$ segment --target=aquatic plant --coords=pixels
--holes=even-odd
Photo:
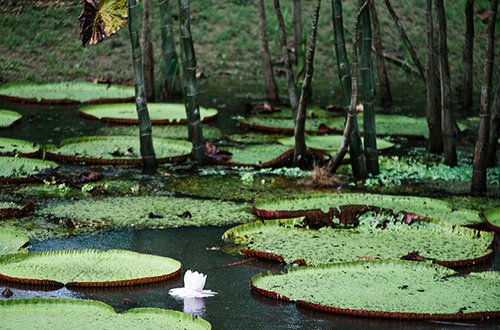
[[[253,290],[270,297],[290,301],[295,301],[298,305],[327,312],[351,315],[403,319],[480,319],[488,317],[496,317],[500,315],[500,272],[473,273],[460,276],[452,270],[441,266],[405,261],[358,261],[320,265],[315,267],[304,267],[290,268],[278,275],[270,273],[257,275],[252,278],[251,282]]]
[[[0,128],[4,128],[11,127],[16,124],[20,122],[22,118],[22,115],[17,112],[8,110],[0,109]]]
[[[27,250],[19,250],[28,243],[29,239],[27,236],[19,232],[10,229],[0,228],[0,257],[12,253],[27,252]]]
[[[205,285],[207,276],[202,273],[195,271],[187,270],[184,276],[184,287],[180,288],[174,288],[169,290],[169,294],[175,297],[182,298],[198,298],[214,296],[217,293],[210,290],[204,290]]]

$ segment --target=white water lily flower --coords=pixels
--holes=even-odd
[[[209,290],[205,290],[203,289],[205,285],[207,276],[203,274],[196,271],[187,270],[184,276],[184,287],[171,289],[169,292],[170,295],[181,298],[197,298],[213,296],[218,293]]]

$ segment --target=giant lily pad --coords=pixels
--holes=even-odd
[[[34,207],[34,203],[30,200],[29,202],[23,205],[15,204],[17,203],[7,202],[0,202],[0,219],[4,219],[21,217],[29,214],[33,213]]]
[[[307,147],[315,150],[326,151],[337,151],[342,141],[343,135],[323,135],[319,136],[313,135],[306,135],[305,139]],[[383,150],[390,149],[394,147],[394,143],[389,142],[383,139],[377,139],[376,141],[378,151]],[[277,140],[281,144],[293,147],[295,144],[295,137],[289,137]]]
[[[496,208],[494,209],[490,209],[484,212],[484,217],[488,226],[497,232],[500,231],[500,208]]]
[[[219,163],[234,166],[247,166],[262,167],[277,166],[289,160],[293,155],[293,149],[287,146],[276,144],[265,144],[261,145],[252,145],[241,149],[233,147],[221,147],[220,149],[231,153],[232,155],[230,161],[224,161]]]
[[[5,138],[0,138],[0,156],[14,156],[16,155],[20,157],[29,157],[36,156],[40,151],[40,147],[38,144],[27,141],[15,139]]]
[[[193,315],[176,311],[153,308],[136,308],[117,314],[111,306],[101,302],[90,300],[68,299],[44,299],[35,298],[31,299],[13,299],[0,301],[0,315],[3,329],[84,329],[90,327],[96,330],[121,329],[174,329],[178,330],[191,329],[211,329],[210,323],[199,317],[193,317]]]
[[[28,254],[10,254],[0,258],[0,279],[28,284],[45,285],[57,285],[94,287],[115,286],[122,286],[156,282],[168,279],[177,275],[181,269],[181,263],[171,258],[143,254],[122,250],[80,250],[78,251],[65,251],[43,252]]]
[[[120,86],[116,85],[97,84],[84,82],[63,82],[59,83],[46,84],[24,83],[17,83],[0,86],[0,98],[9,101],[13,101],[33,103],[56,103],[60,104],[83,103],[94,103],[117,102],[131,101],[135,99],[135,91],[133,87]]]
[[[13,230],[0,228],[0,257],[11,253],[15,253],[19,251],[19,249],[28,243],[29,239],[27,236],[19,232]]]
[[[111,122],[125,124],[138,124],[137,112],[135,103],[126,103],[122,104],[110,104],[89,106],[81,108],[79,112],[80,116],[92,119],[99,119],[105,122]],[[152,124],[163,124],[186,123],[187,119],[185,105],[183,104],[161,103],[148,103],[148,110],[150,118]],[[202,122],[208,121],[216,118],[218,111],[214,109],[208,109],[200,107],[200,118]]]
[[[127,136],[88,136],[90,137],[71,138],[62,141],[59,148],[47,151],[47,157],[58,160],[62,160],[72,162],[79,162],[109,164],[140,164],[142,160],[140,153],[140,142],[137,137]],[[192,147],[191,143],[185,141],[169,139],[153,138],[153,143],[158,163],[176,162],[186,160],[190,155]]]
[[[20,114],[14,111],[0,109],[0,128],[12,127],[12,126],[21,121],[22,117]]]
[[[260,116],[258,117],[254,117],[243,119],[238,120],[240,126],[247,128],[256,130],[265,131],[275,132],[288,135],[293,135],[294,131],[294,119],[287,119],[275,118]],[[318,130],[319,125],[325,122],[325,119],[307,119],[305,125],[305,129],[307,134],[320,133]]]
[[[0,157],[0,183],[5,182],[29,182],[34,180],[30,176],[39,172],[43,169],[48,167],[53,168],[57,168],[58,164],[54,162],[50,161],[45,161],[38,159],[25,158],[13,157]]]
[[[203,200],[162,196],[139,196],[135,197],[112,197],[100,199],[83,199],[75,201],[68,201],[50,203],[37,213],[41,215],[50,215],[62,218],[72,218],[76,224],[79,219],[103,219],[108,224],[120,227],[147,228],[157,228],[190,226],[223,225],[249,222],[255,219],[247,205],[215,200]]]
[[[155,138],[179,139],[188,140],[188,130],[186,126],[182,125],[156,125],[153,129],[153,134]],[[95,135],[110,135],[108,136],[127,135],[137,137],[139,130],[139,126],[127,125],[123,125],[119,126],[102,126]],[[218,128],[211,126],[203,125],[203,135],[206,140],[215,140],[222,137],[222,132]]]
[[[415,138],[428,138],[429,135],[428,130],[428,126],[426,118],[422,117],[418,118],[394,115],[375,115],[376,129],[377,136],[391,136]],[[340,134],[343,134],[345,119],[342,117],[327,120],[321,128],[329,132]],[[357,117],[360,130],[363,134],[363,115],[359,114]],[[466,130],[466,125],[458,123],[460,130]]]
[[[355,227],[324,227],[318,230],[307,228],[305,220],[301,218],[282,220],[271,220],[238,226],[228,231],[223,235],[224,239],[242,245],[242,251],[246,254],[290,263],[302,259],[307,263],[315,265],[332,262],[353,261],[362,258],[397,259],[408,256],[417,251],[419,255],[427,260],[447,266],[459,266],[472,264],[485,260],[491,256],[492,251],[490,247],[494,238],[493,234],[459,226],[454,226],[434,219],[426,218],[410,219],[400,216],[393,216],[386,212],[379,213],[370,211],[357,216],[360,224]]]
[[[360,261],[356,262],[329,264],[313,267],[304,267],[292,268],[285,274],[276,275],[268,274],[254,276],[251,281],[253,289],[260,293],[274,298],[295,301],[300,305],[324,311],[349,315],[405,319],[475,319],[500,316],[500,272],[471,273],[465,276],[454,276],[456,272],[442,266],[400,261]]]
[[[475,225],[484,221],[476,210],[460,209],[454,210],[447,202],[435,199],[410,196],[378,195],[376,194],[312,194],[299,196],[258,201],[254,205],[254,210],[258,216],[268,219],[288,218],[304,216],[308,210],[313,210],[318,209],[328,214],[330,208],[336,208],[342,205],[361,205],[374,206],[386,209],[390,209],[396,212],[403,211],[416,214],[423,216],[428,216],[448,222],[455,225]]]

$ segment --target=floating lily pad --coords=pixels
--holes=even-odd
[[[305,228],[305,220],[301,218],[282,220],[271,220],[237,226],[224,234],[223,239],[241,244],[244,254],[290,263],[303,258],[307,264],[315,265],[332,262],[353,261],[363,258],[399,259],[417,250],[419,255],[427,260],[447,266],[461,266],[483,261],[490,257],[492,252],[490,248],[494,238],[493,234],[459,226],[453,226],[435,219],[425,218],[415,219],[410,225],[400,216],[393,216],[386,212],[379,213],[371,211],[358,215],[359,226],[346,228],[340,225],[334,228],[324,227],[318,230]]]
[[[334,116],[339,115],[329,111],[317,106],[312,107],[308,107],[306,111],[306,119],[326,118],[330,118]],[[283,118],[293,119],[293,114],[291,108],[281,108],[281,110],[263,115],[264,116],[272,118]]]
[[[81,108],[79,112],[80,116],[87,118],[100,120],[106,122],[111,122],[125,124],[138,124],[137,112],[135,103],[126,103],[122,104],[109,104],[89,106]],[[185,104],[160,103],[147,103],[148,111],[150,118],[152,124],[164,124],[187,123]],[[214,109],[208,109],[200,107],[200,118],[202,122],[216,119],[218,111]]]
[[[94,103],[117,102],[133,101],[135,98],[135,92],[134,87],[121,86],[117,85],[98,84],[83,82],[63,82],[59,83],[44,84],[28,83],[16,83],[0,86],[0,98],[9,101],[13,101],[33,103],[55,103],[60,104],[83,103]]]
[[[0,257],[12,253],[16,253],[20,251],[18,250],[28,243],[29,239],[27,236],[19,232],[13,230],[0,228]]]
[[[427,138],[429,137],[427,119],[423,116],[418,118],[394,115],[375,115],[376,127],[376,132],[377,136],[392,136],[414,138]],[[343,117],[338,117],[326,121],[322,127],[328,131],[334,133],[341,134],[343,133],[345,120]],[[363,115],[359,114],[357,117],[360,130],[363,134]],[[465,130],[467,126],[458,122],[458,125],[461,130]]]
[[[153,137],[158,138],[177,139],[188,140],[188,128],[184,125],[157,125],[153,127]],[[105,126],[99,129],[97,135],[107,135],[112,136],[125,135],[137,137],[139,130],[138,126],[128,126]],[[203,125],[203,135],[205,140],[214,140],[218,139],[222,137],[222,132],[218,128],[211,126]]]
[[[342,135],[324,135],[320,136],[312,135],[306,135],[305,139],[307,147],[315,150],[326,151],[336,151],[340,146],[342,139]],[[378,151],[383,150],[390,149],[394,147],[394,143],[389,142],[383,139],[377,139],[376,141]],[[289,137],[277,140],[281,144],[293,147],[295,144],[295,137]]]
[[[24,216],[28,214],[33,213],[34,208],[34,204],[31,200],[29,202],[23,205],[15,204],[17,203],[7,202],[0,202],[0,219],[15,218]]]
[[[290,269],[286,274],[274,275],[270,273],[254,276],[251,281],[252,288],[260,293],[274,298],[295,301],[299,305],[328,312],[360,316],[406,319],[476,319],[500,316],[500,272],[473,273],[463,276],[454,276],[456,272],[442,266],[400,261],[360,261],[358,262],[328,264],[315,267],[299,267]]]
[[[262,145],[251,145],[241,149],[233,147],[222,147],[219,149],[232,153],[230,161],[223,161],[222,164],[233,166],[245,166],[264,167],[277,166],[289,160],[293,155],[293,151],[290,147],[278,144],[264,144]]]
[[[14,111],[0,109],[0,128],[12,127],[13,126],[17,123],[21,121],[22,117],[22,115]]]
[[[453,210],[450,204],[444,201],[435,199],[410,196],[379,195],[375,194],[312,194],[299,196],[283,198],[277,198],[259,201],[254,204],[254,210],[258,216],[268,219],[287,218],[297,217],[305,215],[306,210],[311,210],[318,209],[326,213],[332,208],[336,208],[342,205],[361,205],[374,206],[386,209],[390,209],[396,212],[403,211],[417,214],[423,216],[428,216],[448,222],[455,225],[475,225],[484,221],[477,211],[462,209]]]
[[[259,144],[266,143],[273,143],[279,141],[277,140],[286,136],[283,136],[274,134],[270,135],[266,134],[246,133],[248,134],[235,134],[229,135],[229,139],[236,142],[243,143],[255,143]]]
[[[173,329],[177,330],[192,329],[211,329],[210,323],[199,317],[193,317],[193,315],[176,311],[153,308],[136,308],[117,314],[112,307],[104,303],[91,300],[69,299],[44,299],[35,298],[31,299],[13,299],[0,301],[0,315],[3,329],[84,329],[90,327],[96,330],[121,329]]]
[[[13,156],[17,155],[20,157],[32,157],[37,155],[40,151],[40,145],[28,141],[15,139],[5,138],[0,138],[0,156]]]
[[[83,199],[75,201],[52,202],[37,212],[38,215],[53,216],[66,219],[71,218],[77,223],[79,219],[102,219],[108,224],[118,227],[147,228],[159,228],[189,226],[224,225],[250,222],[254,220],[255,216],[251,214],[248,205],[216,200],[204,200],[163,196],[154,196],[120,197],[110,197],[99,199]]]
[[[484,212],[484,217],[486,221],[486,223],[489,227],[498,232],[500,231],[500,208],[496,208],[494,209],[490,209]]]
[[[122,286],[156,282],[165,280],[176,276],[181,271],[181,263],[174,259],[122,250],[80,250],[78,251],[65,251],[43,252],[28,254],[11,254],[0,258],[0,279],[27,284],[46,285],[65,285],[69,287],[81,286],[90,287]]]
[[[140,153],[140,142],[138,137],[126,136],[88,136],[90,137],[71,138],[62,141],[59,148],[55,149],[51,149],[46,153],[48,158],[73,162],[80,162],[106,164],[139,164],[143,162]],[[183,161],[190,157],[192,144],[186,141],[157,138],[153,138],[153,143],[156,156],[158,163],[178,162]]]
[[[25,158],[13,157],[0,157],[0,183],[11,182],[30,182],[34,179],[28,176],[35,174],[39,172],[45,168],[57,168],[58,164],[54,162],[50,161],[45,161],[38,159]]]
[[[274,132],[289,135],[293,135],[294,131],[294,119],[284,119],[268,117],[260,116],[258,117],[254,117],[243,119],[238,120],[240,126],[251,129]],[[318,130],[319,125],[325,122],[325,119],[307,119],[305,125],[306,133],[311,134],[315,134],[323,133]]]

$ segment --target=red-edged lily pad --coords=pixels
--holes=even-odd
[[[32,175],[39,173],[42,169],[49,168],[57,168],[58,164],[54,162],[50,161],[46,161],[39,159],[28,158],[12,157],[0,157],[0,183],[16,183],[31,182],[35,181]]]
[[[27,245],[29,238],[25,235],[19,232],[10,229],[0,228],[0,256],[6,255],[12,253],[18,253],[23,246]]]
[[[71,162],[83,162],[95,164],[142,164],[142,159],[140,153],[140,142],[137,137],[127,136],[92,136],[88,137],[72,138],[61,141],[60,148],[49,149],[46,154],[48,158]],[[191,154],[192,144],[186,141],[157,138],[153,138],[153,143],[158,164],[159,163],[181,162],[189,158]]]
[[[500,208],[496,208],[494,209],[490,209],[484,212],[483,215],[485,219],[488,226],[489,227],[498,232],[500,232]]]
[[[252,289],[266,296],[289,301],[295,301],[298,305],[327,312],[359,316],[405,319],[478,319],[500,316],[500,272],[473,273],[463,276],[457,276],[453,270],[437,265],[400,261],[359,261],[355,262],[327,264],[314,267],[299,267],[289,269],[287,273],[276,275],[270,273],[254,276],[251,281]]]
[[[40,152],[41,148],[38,144],[31,142],[23,140],[14,139],[6,138],[0,138],[0,156],[6,156],[29,157],[33,157],[37,156]]]
[[[18,123],[22,120],[22,115],[21,115],[17,112],[8,110],[0,109],[0,128],[6,128],[11,127]]]
[[[238,120],[240,126],[246,128],[255,130],[273,132],[288,135],[293,135],[294,131],[294,119],[289,119],[275,118],[259,116],[260,117],[254,117],[243,119]],[[324,123],[326,119],[307,119],[305,125],[306,125],[305,129],[307,134],[318,134],[327,133],[324,131],[319,131],[318,128],[320,124]]]
[[[60,83],[43,84],[29,83],[16,83],[0,86],[0,99],[15,102],[54,104],[100,103],[119,102],[133,101],[135,98],[135,91],[133,87],[114,85],[87,83],[89,82],[62,82]]]
[[[92,287],[123,286],[157,282],[171,278],[180,273],[182,263],[170,258],[143,254],[121,250],[80,250],[78,251],[65,251],[43,252],[28,254],[11,254],[0,258],[0,279],[24,284],[65,286],[72,287]]]
[[[122,104],[110,104],[89,106],[81,108],[79,112],[80,116],[91,119],[100,120],[104,122],[110,122],[124,124],[138,124],[137,112],[135,103],[126,103]],[[180,123],[186,123],[187,121],[185,106],[184,104],[161,103],[148,103],[148,111],[150,118],[152,124],[163,124],[161,125]],[[214,109],[207,109],[200,107],[200,117],[202,122],[204,122],[215,119],[217,117],[218,111]]]

